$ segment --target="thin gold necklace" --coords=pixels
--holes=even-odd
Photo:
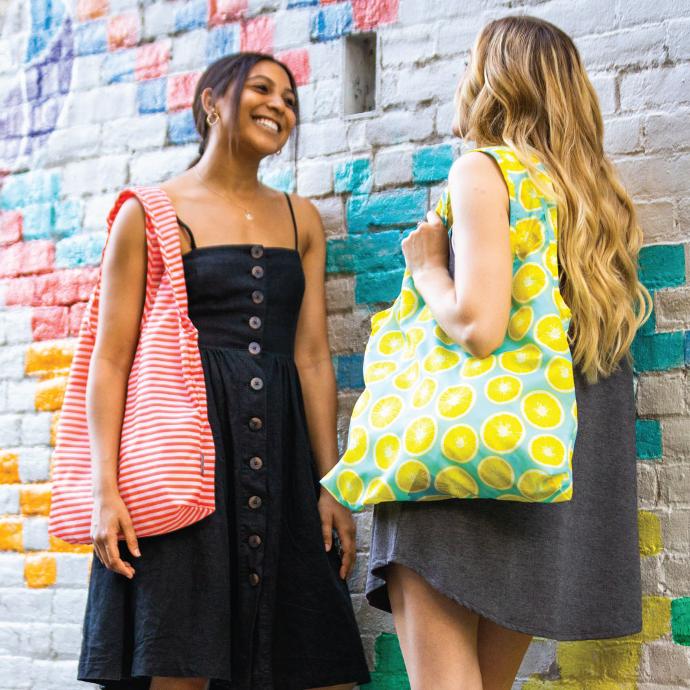
[[[254,221],[254,216],[250,210],[235,202],[230,199],[223,194],[213,189],[207,184],[205,183],[200,174],[194,166],[192,169],[203,186],[205,186],[208,190],[227,201],[233,205],[243,210],[245,219],[249,221]]]

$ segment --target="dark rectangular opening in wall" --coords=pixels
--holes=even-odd
[[[346,40],[344,92],[344,115],[352,115],[374,111],[376,107],[376,69],[377,61],[376,48],[377,42],[375,33],[365,33],[348,36]]]

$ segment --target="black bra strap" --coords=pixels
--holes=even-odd
[[[192,249],[196,249],[196,244],[194,236],[189,226],[180,219],[178,215],[176,217],[179,224],[188,234],[191,246]]]
[[[286,198],[289,206],[290,212],[292,219],[294,234],[294,247],[297,251],[298,247],[298,236],[297,225],[293,208],[289,194],[286,192],[284,192]]]

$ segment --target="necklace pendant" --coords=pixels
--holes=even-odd
[[[253,214],[249,211],[245,211],[245,216],[246,220],[251,221],[255,218],[254,217]]]

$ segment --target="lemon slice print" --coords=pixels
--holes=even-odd
[[[395,477],[397,485],[402,491],[409,494],[424,491],[429,488],[431,481],[431,475],[427,467],[421,462],[417,460],[408,460],[401,465],[397,471]]]
[[[357,473],[351,470],[344,470],[337,476],[336,485],[338,490],[345,501],[351,504],[357,504],[364,490],[363,482]]]
[[[557,503],[569,501],[572,499],[573,493],[573,487],[572,482],[569,487],[561,492],[560,494],[553,499],[552,503]]]
[[[477,497],[479,492],[479,488],[475,479],[466,471],[460,467],[449,467],[440,471],[436,477],[434,485],[437,491],[441,493],[459,498],[468,498]]]
[[[529,177],[525,177],[521,182],[519,188],[519,200],[522,206],[527,210],[535,210],[541,208],[541,199],[538,191],[534,183]]]
[[[485,386],[485,394],[488,399],[493,402],[499,404],[511,402],[519,396],[522,390],[522,383],[517,377],[510,375],[501,375],[493,378],[488,381]]]
[[[434,329],[434,334],[436,338],[446,345],[452,345],[456,342],[451,338],[449,337],[441,327],[437,325]]]
[[[400,301],[398,315],[398,319],[400,323],[412,316],[417,309],[418,305],[418,299],[416,293],[408,288],[403,288],[400,294]]]
[[[433,418],[429,416],[425,416],[413,420],[407,427],[404,434],[404,445],[406,452],[411,455],[418,456],[424,455],[432,446],[436,437],[436,424]]]
[[[572,315],[570,309],[563,298],[558,288],[554,288],[552,292],[552,298],[555,305],[559,313],[561,320],[570,319]]]
[[[492,488],[503,491],[510,489],[514,483],[514,471],[511,465],[505,459],[495,456],[490,456],[481,460],[478,466],[478,473],[479,477],[483,483]]]
[[[387,378],[391,375],[398,369],[398,365],[393,361],[379,360],[368,365],[365,370],[364,375],[364,380],[366,385],[376,382],[381,381]]]
[[[395,501],[395,496],[392,490],[385,481],[380,478],[374,478],[368,486],[363,500],[363,504],[368,505],[372,505],[384,502]]]
[[[455,462],[463,463],[471,461],[477,455],[478,445],[478,438],[476,433],[472,427],[467,425],[455,425],[446,432],[442,440],[442,453],[449,459]]]
[[[378,439],[374,448],[374,459],[378,468],[382,470],[387,470],[397,462],[400,453],[401,445],[400,439],[395,434],[385,434]]]
[[[544,244],[545,240],[545,235],[543,223],[538,218],[528,218],[517,221],[515,225],[515,252],[518,257],[523,260],[528,256],[540,250]]]
[[[351,414],[351,418],[356,418],[360,416],[365,412],[371,400],[371,392],[366,388],[359,397],[356,402],[354,406]]]
[[[548,215],[554,235],[557,240],[558,237],[558,231],[557,210],[557,206],[551,206],[548,210]]]
[[[425,305],[420,312],[417,320],[420,322],[427,322],[433,319],[433,315],[427,304]]]
[[[571,406],[571,414],[575,421],[579,420],[578,419],[578,414],[577,403],[578,402],[574,401]]]
[[[371,334],[374,335],[384,324],[388,322],[392,315],[392,308],[388,308],[372,315],[370,320],[371,326]]]
[[[517,415],[505,412],[492,415],[486,419],[481,428],[481,437],[484,445],[492,451],[498,453],[505,453],[510,452],[519,446],[523,439],[525,434],[525,429],[523,423]]]
[[[419,362],[415,361],[405,370],[393,379],[393,383],[395,387],[402,390],[406,390],[412,387],[419,377],[420,368],[419,366]]]
[[[566,456],[566,449],[564,444],[558,437],[551,435],[546,434],[533,437],[529,444],[529,454],[535,461],[543,465],[551,467],[558,467],[564,463]]]
[[[366,429],[360,426],[357,426],[350,429],[347,449],[342,458],[342,461],[348,464],[356,464],[363,460],[368,450],[368,435]]]
[[[426,371],[430,373],[434,373],[447,370],[457,365],[460,360],[460,356],[455,352],[437,345],[424,359],[423,366]]]
[[[405,334],[405,345],[403,350],[402,357],[405,361],[413,358],[419,345],[426,338],[426,334],[423,328],[415,326],[407,330]]]
[[[378,352],[383,355],[392,355],[401,350],[405,343],[405,337],[401,331],[391,331],[384,334],[379,341],[378,346]]]
[[[469,357],[464,361],[461,371],[461,375],[468,378],[477,377],[486,374],[494,368],[496,361],[496,355],[491,355],[488,357],[483,358]]]
[[[566,477],[564,474],[550,475],[541,470],[533,469],[527,471],[522,474],[517,483],[517,487],[521,494],[531,501],[544,501],[558,491],[561,487]]]
[[[412,397],[412,406],[418,409],[424,407],[432,400],[437,388],[437,384],[435,380],[430,378],[424,378],[417,386]]]
[[[382,429],[394,422],[401,412],[403,407],[403,402],[399,395],[389,395],[381,398],[372,406],[369,416],[370,425],[378,429]]]
[[[535,427],[541,429],[552,429],[560,426],[564,418],[564,413],[561,405],[557,398],[552,394],[546,391],[536,391],[526,395],[522,402],[522,413],[530,424]]]
[[[554,278],[559,278],[559,270],[557,252],[557,243],[553,240],[549,245],[543,255],[543,261],[544,265]]]
[[[533,320],[533,311],[531,307],[527,306],[521,306],[510,318],[508,330],[508,334],[511,339],[517,341],[521,340],[528,332]]]
[[[513,278],[512,285],[512,296],[518,303],[523,304],[532,300],[542,293],[547,286],[548,280],[546,272],[539,264],[533,263],[524,263],[516,272]]]
[[[537,321],[534,332],[537,342],[555,352],[562,353],[568,352],[569,348],[566,334],[561,321],[558,316],[552,314],[543,317]]]
[[[540,367],[542,358],[542,352],[535,344],[528,344],[516,350],[510,351],[503,353],[499,356],[499,362],[502,368],[511,373],[520,374],[528,374],[534,372]]]
[[[569,392],[574,390],[574,382],[572,362],[568,359],[560,356],[555,356],[548,363],[545,374],[548,382],[551,387],[560,392]]]
[[[449,419],[459,418],[467,413],[472,407],[476,397],[474,389],[470,385],[460,384],[447,387],[438,397],[436,407],[437,413],[442,417]]]

